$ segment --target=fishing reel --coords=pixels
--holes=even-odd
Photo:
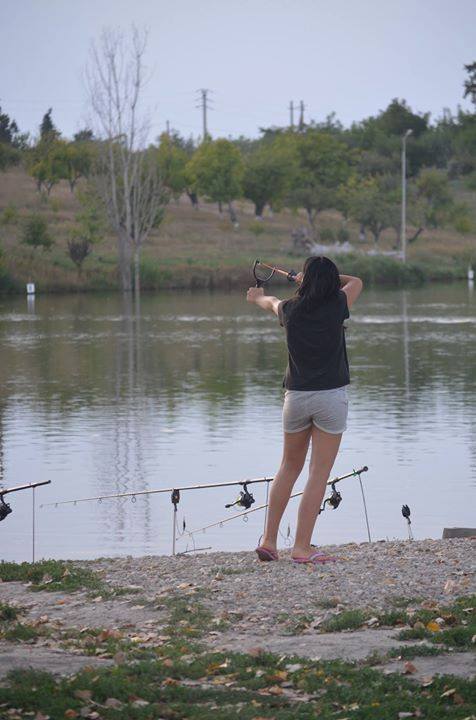
[[[224,505],[227,509],[236,505],[249,509],[255,500],[252,494],[248,491],[246,482],[244,483],[242,492],[241,490],[238,498],[235,502]]]
[[[4,520],[12,511],[10,505],[5,502],[3,498],[3,495],[0,494],[0,521]]]
[[[342,500],[342,496],[340,492],[336,490],[334,482],[332,484],[332,492],[330,496],[326,498],[320,510],[320,513],[324,511],[327,503],[334,509],[338,509],[337,508],[340,504]]]

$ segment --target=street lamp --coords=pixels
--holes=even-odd
[[[403,262],[406,262],[406,141],[409,136],[413,132],[412,129],[408,129],[402,137],[401,168],[402,175],[401,179],[402,185],[401,221],[401,249]]]

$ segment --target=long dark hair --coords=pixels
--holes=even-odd
[[[303,269],[303,277],[293,300],[293,311],[298,308],[307,311],[311,311],[319,305],[338,295],[340,287],[340,280],[338,268],[333,261],[324,256],[312,256],[306,259]]]

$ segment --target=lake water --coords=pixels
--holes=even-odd
[[[29,307],[26,298],[0,298],[0,470],[3,487],[49,479],[52,484],[36,490],[36,557],[85,558],[116,555],[169,554],[172,548],[173,517],[170,494],[42,508],[42,503],[114,493],[271,476],[279,465],[281,446],[281,382],[286,359],[282,333],[276,319],[245,303],[241,293],[162,293],[143,296],[139,309],[119,295],[39,296]],[[406,290],[366,289],[346,325],[351,372],[349,423],[332,475],[339,475],[368,464],[369,472],[363,475],[372,539],[408,537],[400,506],[405,503],[411,507],[414,538],[441,537],[443,527],[476,525],[476,296],[467,284],[431,286]],[[343,500],[338,510],[327,510],[319,518],[314,538],[315,543],[365,541],[367,535],[358,480],[351,478],[339,484]],[[217,527],[177,539],[177,551],[208,547],[217,550],[253,549],[261,533],[264,513],[259,511]],[[224,508],[237,497],[239,488],[183,491],[177,514],[178,531],[194,530],[226,518],[238,510]],[[0,524],[0,559],[31,560],[31,490],[6,496],[14,512]],[[297,501],[292,499],[282,525],[281,545],[290,544],[295,527]],[[257,505],[265,500],[265,485],[252,487]],[[295,488],[301,490],[305,481],[305,470]]]

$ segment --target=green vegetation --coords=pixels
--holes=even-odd
[[[71,592],[80,589],[87,589],[98,594],[105,590],[110,592],[109,588],[104,584],[95,572],[82,568],[67,562],[52,560],[46,560],[36,563],[26,563],[0,562],[0,578],[1,582],[18,581],[31,583],[31,589],[37,591],[41,590]]]
[[[19,608],[5,603],[0,603],[0,622],[14,620],[17,618],[20,612]]]
[[[298,264],[316,243],[351,244],[352,253],[335,256],[347,273],[360,274],[367,283],[409,284],[466,277],[468,265],[476,263],[474,239],[476,231],[476,113],[459,110],[456,116],[446,112],[431,123],[429,113],[414,112],[404,100],[394,99],[385,109],[346,128],[333,116],[295,128],[285,127],[263,128],[259,139],[206,139],[198,146],[173,131],[162,134],[143,156],[132,149],[127,157],[137,170],[133,174],[150,199],[152,215],[126,222],[131,199],[118,176],[115,184],[119,197],[114,215],[104,178],[113,171],[105,158],[103,141],[86,128],[69,140],[63,137],[53,121],[51,108],[43,117],[38,140],[30,144],[9,115],[0,109],[0,169],[3,173],[0,194],[0,238],[8,255],[0,264],[0,290],[14,290],[32,277],[41,290],[137,288],[200,287],[228,286],[246,283],[252,258],[260,255],[284,266]],[[403,135],[411,130],[406,142],[408,183],[407,202],[408,263],[404,266],[397,257],[401,239],[401,151]],[[120,162],[123,138],[110,139],[108,158]],[[473,98],[474,64],[469,64],[464,92]],[[52,250],[47,258],[40,253],[27,257],[22,244]],[[91,252],[101,239],[101,255]],[[224,207],[229,211],[229,221],[221,215]]]
[[[284,658],[268,653],[247,654],[200,652],[183,640],[177,643],[157,648],[157,659],[144,660],[105,669],[86,670],[70,678],[58,679],[48,673],[35,671],[13,671],[0,690],[0,702],[7,708],[21,708],[21,713],[39,713],[55,718],[88,716],[114,719],[151,718],[204,720],[212,715],[222,720],[272,718],[283,720],[307,720],[351,717],[357,720],[395,720],[399,713],[411,713],[416,717],[438,720],[443,716],[456,719],[467,718],[476,699],[474,683],[456,678],[435,678],[425,688],[400,675],[384,675],[371,668],[343,662],[316,662],[296,657]]]

